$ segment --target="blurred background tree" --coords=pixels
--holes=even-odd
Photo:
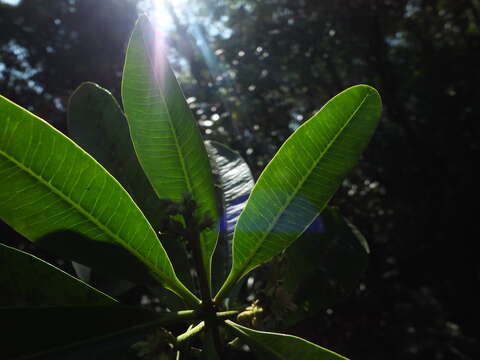
[[[479,160],[480,70],[480,0],[213,0],[157,2],[126,0],[102,0],[26,1],[0,0],[0,93],[44,118],[62,131],[66,129],[65,111],[69,95],[82,81],[93,81],[111,90],[118,99],[125,48],[138,11],[149,11],[168,36],[170,59],[181,81],[189,103],[206,137],[228,143],[245,157],[257,176],[284,140],[328,99],[345,88],[357,83],[367,83],[376,87],[382,95],[385,107],[381,125],[361,163],[345,182],[334,201],[365,235],[370,244],[371,254],[368,271],[356,292],[340,305],[324,309],[289,330],[356,359],[476,359],[478,308],[479,297],[473,292],[479,287],[480,267],[473,248],[479,237],[475,171]],[[13,242],[19,239],[7,226],[2,226],[2,240]]]

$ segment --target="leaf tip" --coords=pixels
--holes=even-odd
[[[355,87],[362,88],[365,92],[367,95],[374,97],[374,100],[380,104],[380,106],[382,105],[382,101],[381,96],[377,89],[369,85],[365,84],[361,84],[351,87],[353,88],[357,88]]]

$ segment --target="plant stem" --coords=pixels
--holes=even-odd
[[[202,314],[204,318],[206,330],[205,336],[205,340],[208,345],[218,353],[221,352],[221,345],[214,302],[212,301],[210,288],[207,271],[203,259],[203,255],[200,246],[200,233],[198,221],[194,216],[194,211],[189,212],[187,211],[183,214],[186,227],[186,239],[192,249],[195,266],[199,282],[200,293],[202,302],[201,308]]]
[[[197,233],[193,235],[191,244],[195,261],[197,274],[198,274],[200,290],[202,302],[202,311],[205,318],[206,332],[205,336],[210,339],[206,340],[211,344],[209,346],[218,353],[221,349],[221,345],[216,316],[215,307],[211,298],[211,294],[200,248],[200,241],[199,234]]]
[[[216,315],[217,319],[223,319],[238,315],[241,312],[237,310],[231,310],[229,311],[217,312]]]
[[[177,336],[177,345],[182,345],[186,341],[200,333],[205,327],[205,321],[202,321],[194,327]],[[227,319],[238,314],[239,312],[235,310],[231,310],[229,311],[222,311],[216,313],[216,319]],[[215,348],[215,341],[213,338],[212,334],[207,331],[205,336],[210,337],[210,340],[206,340],[206,342],[210,341],[211,346],[210,352],[215,351],[215,355],[218,352]]]
[[[220,360],[219,354],[221,349],[219,345],[216,340],[218,339],[218,327],[208,327],[209,323],[207,323],[207,328],[205,332],[203,341],[205,354],[207,359],[212,360]],[[217,334],[214,333],[215,329],[217,332]]]
[[[212,303],[211,298],[210,285],[209,287],[208,278],[206,272],[200,247],[200,237],[198,232],[189,232],[188,235],[189,238],[188,241],[192,249],[195,266],[199,282],[200,293],[203,306],[204,305]],[[189,225],[187,221],[187,228]]]
[[[167,325],[181,322],[188,321],[195,319],[197,316],[197,314],[195,310],[183,310],[181,311],[164,313],[159,316],[157,320],[153,321],[159,324]]]
[[[180,344],[188,339],[193,336],[197,334],[202,331],[205,325],[205,323],[206,322],[202,321],[194,327],[181,334],[178,336],[177,337],[177,344]]]
[[[209,282],[209,275],[205,266],[203,256],[200,245],[200,239],[201,227],[195,215],[196,204],[186,196],[184,199],[184,209],[182,213],[185,223],[184,239],[191,247],[193,255],[195,268],[197,273],[199,284],[201,299],[204,306],[211,301],[211,294]]]

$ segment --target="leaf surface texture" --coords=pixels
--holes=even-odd
[[[193,301],[194,297],[177,278],[167,255],[150,224],[125,190],[102,166],[73,142],[44,121],[3,97],[0,97],[0,218],[25,237],[54,251],[60,256],[89,265],[92,258],[98,257],[105,248],[123,250],[139,264],[139,269],[145,267],[143,276],[151,276],[173,291]],[[113,266],[117,260],[104,258],[105,268]],[[112,271],[128,272],[135,269],[122,269],[121,261]]]
[[[232,286],[234,282],[259,265],[267,261],[290,245],[320,213],[337,190],[344,178],[357,162],[377,126],[381,110],[381,100],[377,91],[366,85],[357,85],[342,92],[325,104],[320,111],[294,132],[286,141],[262,173],[255,186],[235,228],[233,243],[233,266],[225,285],[220,291],[219,297]]]
[[[232,241],[234,229],[237,222],[238,218],[246,203],[249,195],[254,185],[254,178],[248,165],[239,153],[222,144],[215,141],[206,141],[205,143],[215,177],[215,182],[216,186],[219,191],[221,200],[220,235],[213,261],[213,278],[216,284],[224,281],[231,267],[232,261]]]
[[[122,97],[131,135],[140,163],[158,196],[180,202],[186,194],[190,194],[200,207],[196,214],[201,217],[207,214],[217,223],[218,213],[212,174],[208,158],[200,131],[166,58],[165,39],[156,32],[146,16],[141,16],[136,25],[128,45],[122,84]],[[211,259],[217,240],[219,230],[211,230],[201,233],[201,249],[204,266],[210,278]]]
[[[68,108],[68,128],[70,137],[109,171],[122,185],[132,197],[152,226],[157,233],[165,231],[161,228],[162,222],[167,216],[164,211],[165,206],[157,196],[138,162],[129,131],[127,121],[118,103],[110,92],[91,82],[86,82],[79,86],[71,96]],[[187,286],[193,286],[185,250],[177,239],[167,239],[163,235],[160,239],[171,260],[178,275]]]

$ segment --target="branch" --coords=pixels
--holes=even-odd
[[[176,338],[177,344],[180,344],[187,340],[191,337],[196,335],[202,331],[205,325],[205,323],[206,322],[202,321],[194,327],[181,334]]]

